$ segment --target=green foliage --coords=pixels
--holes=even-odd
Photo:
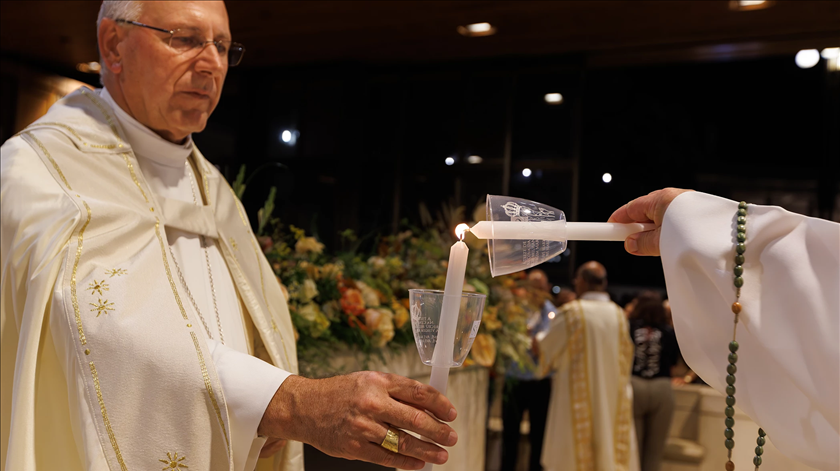
[[[232,188],[237,197],[237,198],[241,200],[246,188],[245,182],[246,165],[241,165],[238,173],[236,178],[232,184]]]

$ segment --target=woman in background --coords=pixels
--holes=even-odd
[[[660,296],[652,293],[645,293],[638,298],[630,316],[630,325],[629,332],[635,347],[634,363],[631,380],[634,394],[634,414],[642,471],[659,471],[674,409],[674,397],[671,385],[671,368],[676,364],[679,357],[679,350],[673,328],[668,323],[665,310]]]

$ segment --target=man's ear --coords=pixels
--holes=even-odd
[[[100,23],[98,31],[98,41],[99,51],[102,62],[102,67],[108,69],[111,73],[118,74],[122,71],[121,62],[121,55],[118,46],[121,41],[124,37],[124,35],[114,20],[109,18],[103,18]]]

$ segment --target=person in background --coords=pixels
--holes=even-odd
[[[628,384],[633,360],[633,348],[629,337],[627,320],[621,307],[612,302],[607,291],[607,271],[599,262],[591,261],[578,268],[574,284],[579,298],[563,306],[550,322],[547,330],[538,334],[533,345],[538,358],[539,371],[543,373],[554,372],[545,443],[541,462],[547,470],[564,470],[587,469],[602,471],[628,471],[636,458],[631,445],[632,423],[632,403]]]
[[[555,306],[560,307],[568,303],[577,299],[577,295],[574,290],[566,287],[561,287],[560,292],[556,294],[554,301]]]
[[[635,347],[635,351],[631,381],[634,394],[634,414],[642,471],[659,471],[674,409],[674,395],[671,385],[671,368],[676,365],[679,355],[679,350],[673,328],[669,325],[661,297],[653,292],[645,292],[639,297],[631,316],[629,332]]]
[[[528,470],[533,471],[543,470],[540,464],[549,401],[551,393],[551,377],[536,378],[533,364],[525,366],[513,362],[506,372],[503,400],[503,439],[502,470],[516,470],[520,437],[520,426],[525,410],[529,413],[529,433],[530,453]],[[546,330],[551,319],[556,315],[557,309],[551,301],[550,288],[547,276],[543,270],[536,269],[529,272],[528,278],[529,282],[541,298],[541,309],[530,318],[528,324],[529,333],[533,339],[537,334]]]

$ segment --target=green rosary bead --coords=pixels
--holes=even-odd
[[[725,408],[725,415],[728,417],[733,417],[735,412],[733,407],[731,406],[729,406]]]
[[[746,240],[746,236],[745,233],[741,232],[738,232],[736,236],[736,237],[739,242],[743,242]]]
[[[733,340],[729,344],[729,348],[730,352],[734,353],[737,352],[737,351],[739,347],[739,343],[738,342]]]
[[[736,265],[733,270],[733,271],[736,276],[740,276],[742,275],[744,270],[742,265]]]
[[[731,428],[726,428],[724,432],[725,437],[728,439],[730,439],[734,437],[734,430]]]
[[[730,428],[734,426],[735,423],[734,418],[730,417],[726,417],[725,419],[725,423],[726,427]]]
[[[731,385],[735,385],[734,384],[736,380],[735,376],[730,374],[731,375],[727,375],[726,380],[727,384]]]
[[[738,243],[736,246],[736,251],[738,254],[742,254],[745,252],[746,248],[744,243]]]
[[[738,224],[740,225],[737,225],[737,232],[741,232],[745,233],[746,231],[746,225],[742,224]]]
[[[746,216],[747,214],[746,208],[739,208],[738,213],[736,213],[740,216]]]
[[[734,406],[736,402],[736,401],[735,397],[730,395],[726,397],[725,401],[728,406]]]
[[[739,209],[746,209],[747,207],[747,203],[745,201],[741,201],[740,203],[739,201]]]
[[[756,441],[759,446],[764,446],[765,444],[765,438],[760,436],[759,436]]]
[[[728,360],[730,364],[734,364],[737,363],[738,359],[738,357],[737,353],[730,353],[728,356]]]
[[[733,397],[736,391],[736,390],[735,386],[731,385],[727,385],[726,390],[727,395],[733,395]]]
[[[745,261],[745,258],[743,254],[737,254],[735,257],[735,263],[738,265],[743,265]]]
[[[762,446],[757,446],[755,449],[755,454],[760,456],[761,455],[763,454],[763,450],[764,451]]]
[[[754,465],[757,467],[761,465],[762,463],[762,458],[759,456],[755,456],[753,460]]]
[[[727,373],[733,375],[737,372],[737,366],[734,364],[729,364],[727,367]],[[732,395],[730,394],[729,394],[730,396]]]
[[[731,449],[730,450],[734,448],[734,440],[730,439],[726,439],[725,441],[725,445],[727,449]]]
[[[739,276],[736,276],[734,280],[734,285],[739,288],[743,286],[744,282],[743,278]]]
[[[758,433],[760,437],[765,437],[766,435],[762,428],[759,428]]]
[[[746,223],[746,217],[744,216],[738,216],[737,221],[737,223],[741,225],[745,225]]]

